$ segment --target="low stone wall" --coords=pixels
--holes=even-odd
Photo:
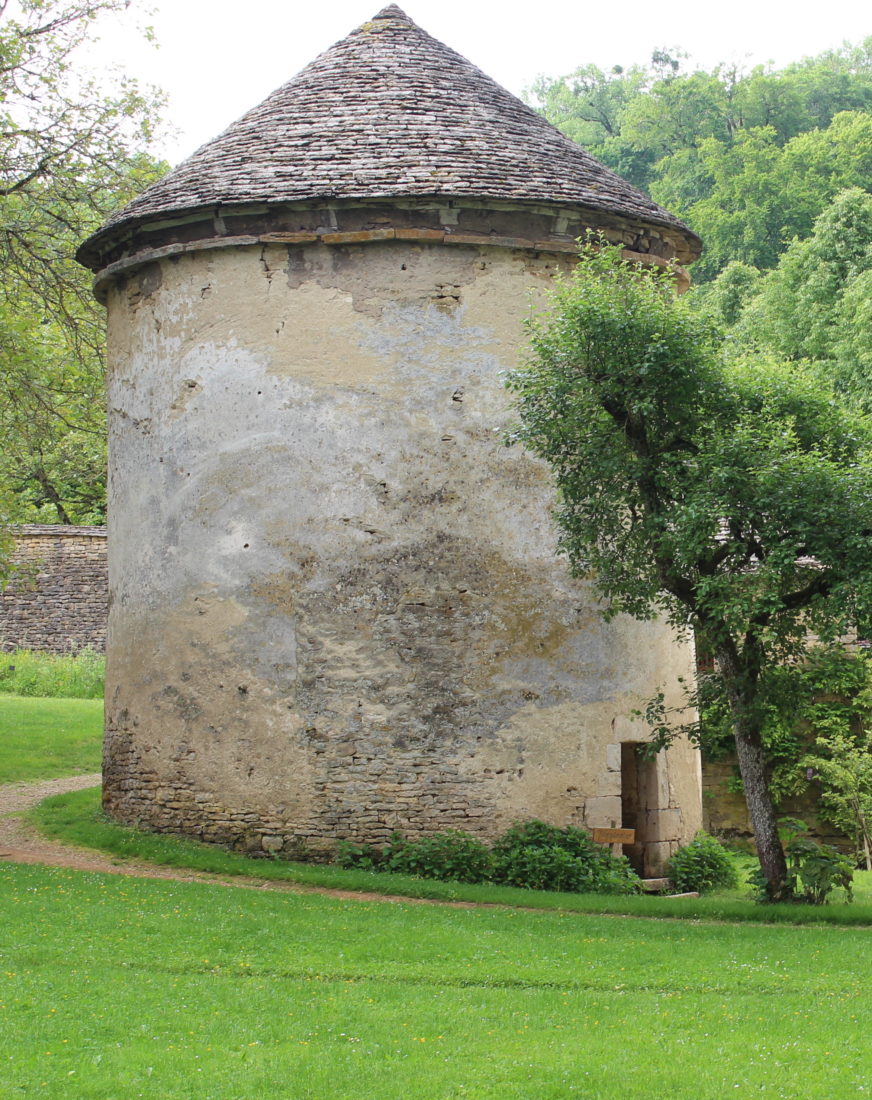
[[[23,525],[14,529],[13,562],[24,568],[0,594],[0,650],[9,651],[19,648],[55,653],[68,653],[88,648],[101,652],[105,650],[108,595],[106,532],[105,527]]]
[[[703,804],[703,826],[706,831],[725,840],[751,843],[753,834],[744,795],[729,789],[730,781],[736,773],[736,761],[731,758],[715,761],[703,759],[702,770]],[[809,835],[817,841],[830,844],[842,850],[852,850],[852,842],[828,823],[820,820],[817,810],[818,805],[815,788],[812,786],[801,796],[784,800],[778,808],[778,816],[798,818],[806,823]]]

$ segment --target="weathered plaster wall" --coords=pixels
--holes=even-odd
[[[14,529],[13,563],[21,568],[6,588],[0,591],[0,650],[23,648],[55,653],[66,653],[88,648],[102,652],[105,645],[108,595],[105,528],[44,525],[22,525]]]
[[[118,817],[263,851],[328,850],[340,836],[378,842],[396,827],[412,834],[459,826],[487,837],[524,816],[591,825],[621,824],[620,741],[645,739],[646,729],[625,716],[659,685],[675,703],[676,677],[691,674],[691,653],[658,623],[602,622],[586,584],[571,581],[555,555],[546,473],[528,456],[501,443],[509,405],[500,372],[517,364],[525,346],[523,324],[563,260],[502,248],[427,245],[389,239],[360,246],[314,244],[205,250],[155,262],[110,287],[110,618],[104,801]],[[649,823],[654,863],[700,827],[699,757],[680,744],[658,766],[659,802]]]

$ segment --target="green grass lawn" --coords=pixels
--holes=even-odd
[[[0,694],[0,783],[49,778],[94,772],[100,769],[103,710],[103,699],[34,698]]]
[[[453,1100],[558,1100],[576,1096],[594,1100],[719,1100],[732,1095],[831,1100],[872,1094],[872,934],[868,928],[765,922],[872,921],[872,874],[860,875],[856,905],[755,907],[736,893],[691,902],[644,898],[596,898],[440,883],[321,867],[257,861],[186,841],[140,833],[101,821],[96,790],[50,799],[35,814],[49,832],[116,853],[211,870],[350,888],[507,903],[501,908],[462,909],[230,889],[216,884],[161,882],[34,867],[0,864],[0,1098],[22,1096],[69,1100]],[[18,760],[16,779],[97,769],[100,702],[0,698],[0,775]],[[29,704],[39,717],[19,748],[11,740]],[[81,739],[71,734],[75,712],[82,714]],[[54,763],[66,743],[74,764]],[[631,919],[653,914],[690,919]],[[530,913],[510,905],[543,906]]]
[[[869,1096],[872,1059],[872,937],[866,929],[701,924],[500,909],[466,910],[245,891],[204,884],[166,883],[19,866],[0,866],[0,974],[0,1095],[115,1100],[133,1098],[373,1100],[549,1100],[575,1096],[613,1100],[717,1100],[763,1096],[806,1100]]]

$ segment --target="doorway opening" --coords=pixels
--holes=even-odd
[[[648,873],[647,846],[651,839],[649,810],[657,809],[657,758],[647,756],[642,752],[643,742],[621,742],[621,796],[622,816],[621,827],[635,830],[635,840],[633,844],[623,845],[623,853],[629,860],[634,870],[643,877]]]

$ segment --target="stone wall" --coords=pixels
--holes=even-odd
[[[13,562],[23,568],[0,594],[0,649],[7,651],[22,648],[54,653],[68,653],[88,648],[101,652],[105,649],[108,594],[106,529],[102,527],[23,525],[15,529]]]
[[[735,759],[731,757],[718,761],[703,760],[702,773],[703,805],[703,828],[711,834],[727,840],[751,844],[753,833],[744,795],[730,790],[730,782],[738,772]],[[817,791],[812,785],[802,796],[785,799],[778,809],[778,816],[798,818],[806,823],[809,835],[818,841],[833,845],[844,850],[852,850],[852,842],[828,823],[820,820],[817,811]]]

